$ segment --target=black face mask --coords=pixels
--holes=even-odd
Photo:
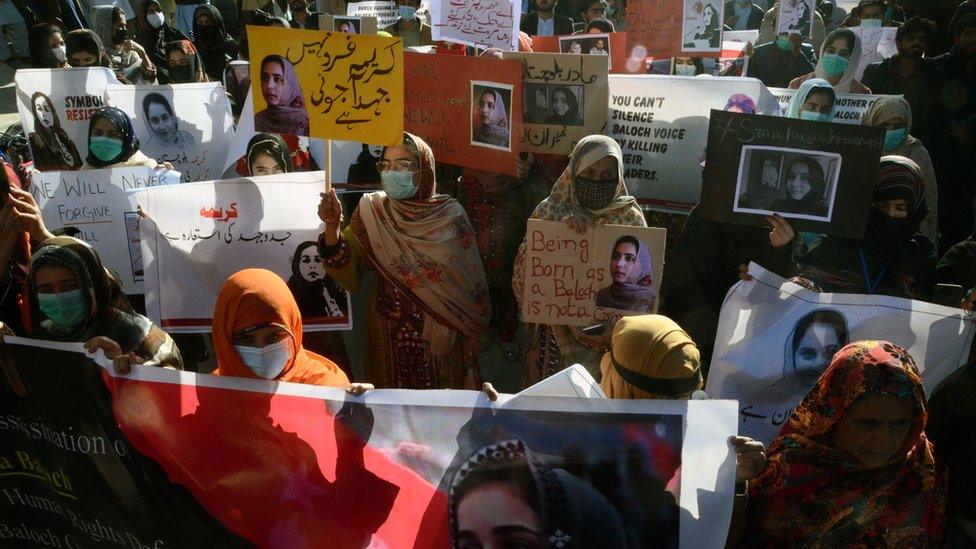
[[[896,248],[905,240],[912,236],[913,229],[910,218],[892,218],[877,208],[870,207],[865,234],[865,239],[884,249],[888,250]]]
[[[215,45],[219,43],[221,39],[219,28],[213,24],[209,26],[198,26],[195,31],[194,38],[201,44],[209,46]]]
[[[123,42],[128,39],[128,35],[127,30],[123,28],[124,29],[119,29],[114,31],[112,37],[113,44],[117,45]]]
[[[189,65],[178,65],[176,66],[170,66],[169,71],[170,81],[173,83],[191,83],[193,80],[193,74]]]
[[[582,207],[587,210],[599,210],[610,204],[614,197],[618,183],[617,179],[600,180],[596,179],[590,179],[577,176],[575,182],[574,187],[578,203]]]

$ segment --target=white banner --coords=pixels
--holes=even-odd
[[[382,30],[390,25],[395,24],[399,17],[397,5],[395,1],[389,0],[369,0],[358,2],[351,2],[347,4],[346,15],[353,17],[376,17],[378,29]]]
[[[646,75],[609,75],[610,101],[606,134],[619,142],[624,154],[625,177],[630,194],[656,210],[686,213],[699,201],[702,180],[700,164],[704,161],[708,135],[710,109],[724,110],[736,94],[744,94],[757,105],[760,113],[771,113],[778,106],[759,80],[750,78],[718,78],[705,81],[692,77]]]
[[[430,7],[433,40],[438,41],[442,40],[474,46],[492,47],[510,51],[518,51],[518,43],[521,2],[517,3],[513,0],[432,0]]]
[[[25,135],[29,141],[35,168],[41,171],[76,170],[83,165],[88,154],[87,141],[90,117],[98,109],[105,106],[103,94],[107,84],[118,81],[110,69],[102,67],[50,69],[19,69],[15,74],[17,105]]]
[[[736,283],[730,291],[722,308],[706,390],[712,398],[739,400],[740,433],[768,443],[774,439],[794,408],[826,368],[835,352],[848,343],[861,340],[886,340],[907,349],[918,365],[926,392],[930,396],[938,385],[966,361],[976,326],[975,319],[959,309],[887,296],[817,293],[805,289],[751,263],[748,270],[754,281]]]
[[[843,93],[838,93],[835,98],[832,122],[857,125],[861,124],[863,116],[873,103],[886,95]],[[796,94],[797,89],[769,88],[770,93],[774,95],[779,104],[779,116],[786,116],[791,101]]]
[[[109,169],[34,173],[31,184],[31,192],[41,209],[44,222],[50,230],[73,226],[81,231],[78,237],[93,246],[99,254],[104,265],[119,274],[125,294],[143,294],[143,269],[139,239],[139,220],[131,193],[146,188],[171,185],[180,183],[181,174],[175,171],[157,170],[146,167],[110,168]]]
[[[149,317],[170,332],[205,332],[209,330],[217,295],[229,276],[245,268],[263,268],[273,271],[288,283],[302,312],[305,331],[348,330],[352,324],[349,296],[326,273],[320,262],[315,244],[322,229],[316,210],[320,194],[325,188],[323,172],[301,172],[242,179],[201,182],[174,189],[156,189],[137,195],[137,200],[150,219],[143,222],[142,249],[146,267],[146,304]]]
[[[233,136],[233,119],[228,99],[220,83],[213,82],[160,86],[109,85],[105,93],[106,104],[119,108],[128,114],[140,143],[140,151],[160,162],[168,161],[181,173],[184,182],[220,179]]]

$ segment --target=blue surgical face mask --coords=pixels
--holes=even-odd
[[[821,65],[825,73],[830,77],[837,77],[844,74],[849,64],[849,60],[837,54],[823,54],[821,61]]]
[[[89,149],[95,156],[104,162],[110,162],[119,156],[122,152],[122,141],[117,139],[101,136],[97,136],[89,138]]]
[[[695,65],[680,64],[675,66],[675,74],[683,76],[695,76],[697,71]]]
[[[280,375],[291,358],[292,350],[292,340],[287,337],[279,341],[259,348],[239,345],[233,345],[243,363],[257,376],[264,379],[275,379]]]
[[[788,36],[780,35],[775,41],[778,48],[783,51],[786,52],[790,51],[792,46],[791,42]]]
[[[416,14],[417,8],[410,6],[399,5],[398,8],[398,12],[400,17],[405,20],[411,20],[415,18]]]
[[[884,143],[884,151],[888,152],[896,149],[905,142],[907,135],[907,128],[899,128],[901,129],[887,130],[886,133]]]
[[[80,288],[55,294],[43,293],[37,293],[39,310],[57,326],[63,329],[74,329],[80,326],[88,315],[88,306]]]
[[[605,14],[607,17],[611,17],[616,13],[616,9],[615,7],[611,5],[612,6],[607,6],[605,10]]]
[[[799,118],[803,120],[821,122],[830,122],[830,115],[811,111],[801,111],[799,114]]]
[[[866,27],[882,27],[882,19],[861,19],[861,26]]]
[[[418,188],[413,181],[413,174],[409,172],[388,171],[381,174],[381,178],[384,190],[389,197],[398,200],[408,199],[414,196],[417,192]]]

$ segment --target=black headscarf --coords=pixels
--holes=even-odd
[[[105,51],[101,41],[97,34],[88,29],[78,29],[69,32],[65,37],[66,49],[67,56],[69,60],[73,54],[82,51],[87,52],[99,58],[97,66],[110,67],[110,61]]]
[[[275,134],[262,133],[258,133],[251,138],[247,147],[246,159],[248,174],[253,175],[251,172],[251,165],[255,156],[259,154],[265,154],[273,158],[282,168],[285,173],[294,172],[290,150],[280,136]]]
[[[207,74],[204,69],[203,62],[199,54],[191,41],[187,39],[183,39],[165,43],[165,49],[166,65],[170,72],[169,76],[171,83],[183,83],[204,82],[208,81]],[[174,51],[181,51],[187,59],[190,78],[187,80],[185,75],[179,74],[169,64],[169,54]]]
[[[48,44],[50,36],[56,32],[64,33],[61,28],[53,24],[41,23],[30,28],[28,41],[31,65],[34,68],[57,68],[61,65],[51,52]]]
[[[144,0],[141,5],[137,17],[137,30],[136,41],[144,47],[150,59],[157,68],[157,78],[161,84],[169,83],[167,55],[166,49],[169,42],[181,40],[190,40],[182,32],[170,26],[165,22],[158,28],[153,28],[148,22],[147,16],[149,7],[154,5],[162,12],[161,4],[157,0]]]
[[[237,56],[238,49],[237,42],[227,34],[222,16],[216,7],[210,4],[204,4],[197,7],[194,12],[193,23],[193,29],[194,35],[193,44],[203,59],[205,71],[212,81],[221,81],[226,62],[228,57],[233,58]],[[196,23],[197,18],[204,13],[210,16],[214,24],[210,26],[201,26]]]
[[[139,149],[139,141],[134,132],[130,118],[121,110],[115,107],[103,107],[96,111],[90,119],[88,139],[89,147],[89,152],[86,160],[89,165],[95,167],[103,167],[126,161]],[[121,153],[109,161],[103,161],[93,154],[90,147],[91,135],[91,129],[98,119],[105,119],[112,123],[117,129],[123,144]]]

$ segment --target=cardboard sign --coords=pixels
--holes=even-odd
[[[42,171],[77,170],[84,164],[88,154],[87,143],[90,116],[98,109],[105,106],[104,91],[108,84],[118,80],[110,69],[102,67],[51,69],[21,69],[16,71],[14,78],[16,86],[17,106],[25,135],[28,140],[35,168]]]
[[[701,192],[701,168],[708,139],[709,115],[712,109],[730,108],[739,95],[744,95],[758,105],[769,104],[762,98],[768,96],[762,83],[755,79],[711,79],[706,86],[700,78],[648,75],[641,76],[610,76],[610,110],[606,134],[618,141],[624,154],[625,177],[630,194],[657,210],[685,214],[698,203]]]
[[[610,74],[644,73],[643,64],[630,63],[627,45],[627,34],[623,32],[614,32],[614,33],[595,35],[539,36],[532,36],[532,48],[534,53],[576,53],[571,50],[574,43],[580,43],[579,49],[581,54],[589,54],[597,45],[592,36],[610,36],[606,46],[610,59],[608,65]]]
[[[431,0],[429,10],[431,15],[432,37],[435,41],[448,41],[472,46],[497,48],[510,51],[518,51],[519,24],[521,12],[521,3],[514,0]]]
[[[174,185],[181,182],[181,174],[174,171],[156,170],[145,166],[64,172],[44,172],[33,174],[31,192],[41,211],[46,226],[51,230],[74,226],[82,232],[77,237],[88,243],[98,252],[103,264],[119,275],[125,294],[142,294],[144,272],[140,246],[140,225],[132,192],[153,187]]]
[[[871,106],[879,99],[887,96],[872,94],[837,93],[834,102],[834,113],[831,120],[836,123],[860,125],[864,115]],[[775,96],[780,106],[779,116],[786,116],[791,102],[796,95],[797,89],[769,88],[769,92]]]
[[[315,210],[323,188],[324,172],[300,172],[251,178],[197,183],[171,192],[161,189],[139,194],[136,199],[150,217],[144,224],[142,248],[146,266],[146,304],[148,315],[162,327],[173,332],[209,332],[216,297],[229,276],[245,268],[266,268],[286,280],[302,312],[304,330],[311,331],[350,329],[352,324],[349,296],[326,273],[319,260],[316,243],[322,227]]]
[[[250,44],[252,93],[254,104],[255,131],[345,140],[373,141],[389,145],[402,141],[403,115],[403,67],[402,44],[400,39],[342,33],[249,26],[247,30]]]
[[[319,29],[350,34],[357,34],[376,35],[379,29],[377,17],[373,16],[359,16],[339,15],[321,14],[319,17]]]
[[[593,55],[518,53],[505,52],[504,58],[520,61],[522,68],[522,131],[519,150],[523,151],[558,154],[570,154],[577,141],[586,136],[603,132],[607,118],[608,87],[607,56]]]
[[[140,151],[159,162],[170,162],[182,175],[184,182],[219,179],[233,138],[233,118],[224,88],[218,83],[194,83],[169,86],[148,86],[110,85],[105,92],[106,103],[121,109],[129,115],[140,143]]]
[[[648,314],[656,311],[663,267],[666,230],[661,228],[642,228],[625,226],[601,225],[581,235],[561,222],[529,220],[526,233],[525,279],[522,313],[523,321],[557,325],[589,326],[609,322],[616,316],[631,314]]]
[[[848,343],[863,340],[886,340],[907,349],[918,365],[926,392],[929,396],[939,384],[966,362],[976,327],[976,321],[962,310],[916,301],[886,296],[814,293],[752,264],[748,270],[754,281],[737,283],[730,291],[721,311],[706,392],[713,398],[739,400],[740,433],[768,444],[777,436],[782,425],[828,365],[833,354]],[[821,335],[805,338],[806,334],[814,331]]]
[[[778,3],[777,18],[777,34],[795,34],[808,37],[812,35],[812,28],[814,19],[815,5],[815,0],[783,0]]]
[[[522,65],[516,61],[448,55],[434,55],[405,52],[406,78],[405,130],[420,136],[431,146],[438,161],[456,165],[514,175],[522,130],[519,113],[522,109]]]
[[[701,204],[702,214],[706,219],[767,227],[767,215],[778,213],[789,220],[795,230],[859,239],[863,237],[883,144],[884,130],[878,128],[806,121],[779,117],[733,113],[713,110],[711,114]]]
[[[658,59],[693,54],[697,56],[716,57],[720,54],[722,41],[722,26],[724,3],[718,0],[638,0],[627,4],[627,35],[629,55],[628,63],[634,66],[630,72],[636,72],[644,66],[647,57]]]

